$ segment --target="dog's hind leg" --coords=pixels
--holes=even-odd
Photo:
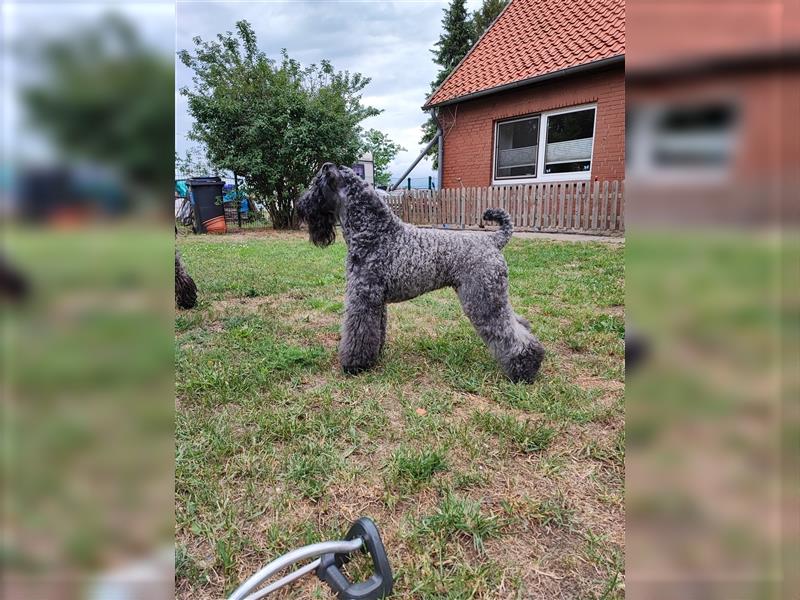
[[[386,305],[382,302],[378,302],[366,296],[348,292],[345,304],[345,315],[343,324],[339,355],[341,366],[344,372],[350,374],[357,374],[374,366],[378,360],[385,337],[386,323]]]
[[[486,288],[480,280],[462,284],[457,291],[465,313],[509,378],[515,382],[532,382],[539,369],[544,356],[544,348],[525,326],[528,322],[514,312],[507,298],[506,284],[488,294]]]

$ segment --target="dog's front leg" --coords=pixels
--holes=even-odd
[[[345,301],[345,315],[342,330],[340,349],[340,362],[344,372],[350,374],[357,374],[372,367],[377,363],[385,337],[386,319],[386,306],[382,301],[368,294],[353,292],[349,289]]]

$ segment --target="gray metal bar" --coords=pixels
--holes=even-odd
[[[230,595],[228,600],[244,600],[263,582],[282,570],[299,561],[315,558],[330,553],[350,553],[362,547],[363,542],[360,538],[350,541],[332,541],[313,544],[296,549],[274,560],[249,578]]]
[[[259,600],[278,590],[292,582],[315,570],[321,562],[321,557],[310,563],[288,574],[282,578],[247,596],[244,600]]]
[[[440,142],[438,146],[438,174],[437,172],[438,180],[437,185],[438,189],[442,189],[443,175],[443,153],[444,149],[443,136],[443,131],[440,125],[438,129],[438,135]]]
[[[439,139],[441,135],[436,135],[425,147],[409,168],[402,174],[394,184],[390,187],[388,191],[391,191],[396,189],[417,165],[422,159],[428,151]]]

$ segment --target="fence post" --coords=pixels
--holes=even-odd
[[[615,180],[612,185],[612,193],[611,216],[611,220],[609,230],[613,231],[617,230],[618,199],[620,197],[618,196],[619,182]]]
[[[433,189],[432,176],[429,175],[428,180],[428,189],[431,190]]]
[[[462,184],[459,193],[459,225],[461,229],[464,229],[464,221],[465,199],[465,189]]]

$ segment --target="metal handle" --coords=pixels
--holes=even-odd
[[[253,594],[258,586],[280,571],[299,561],[315,558],[328,554],[347,554],[361,548],[363,542],[361,538],[350,538],[349,540],[324,542],[309,545],[292,551],[274,560],[250,577],[229,596],[229,600],[256,600],[265,596],[273,591],[311,571],[319,566],[320,560],[312,562],[316,566],[307,565],[265,588]]]
[[[352,526],[345,538],[351,540],[359,539],[363,541],[364,546],[362,550],[371,556],[373,564],[373,574],[364,582],[353,583],[347,579],[341,571],[341,567],[350,560],[349,553],[330,553],[322,556],[316,575],[330,586],[340,600],[377,600],[385,598],[391,595],[393,584],[393,576],[386,552],[376,526],[369,518],[360,518]]]

